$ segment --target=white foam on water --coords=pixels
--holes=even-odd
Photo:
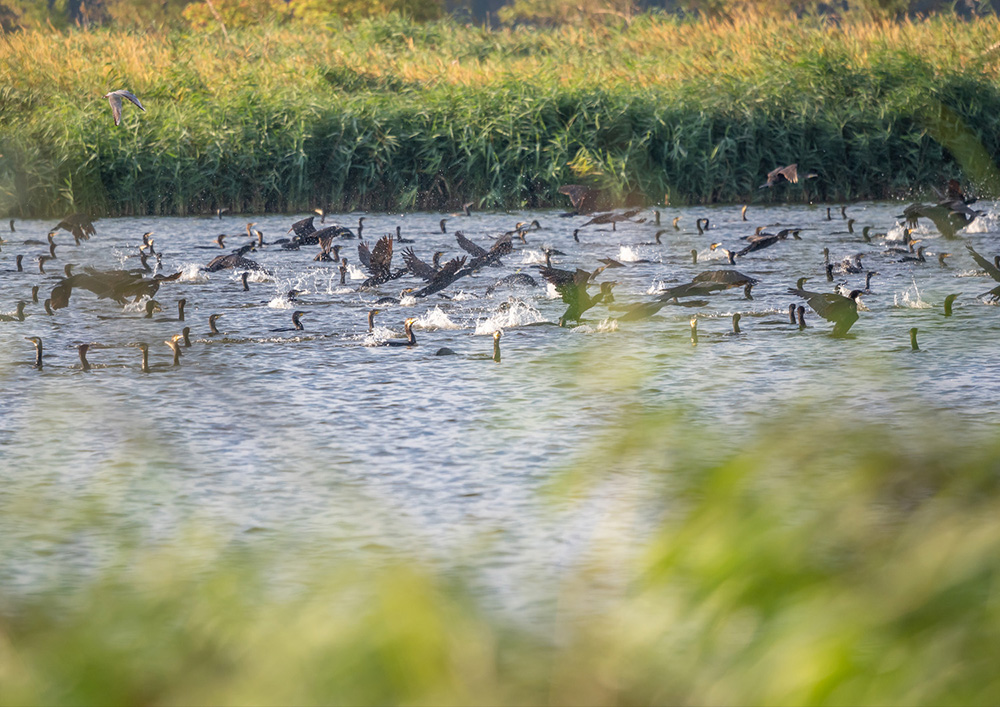
[[[894,306],[898,308],[927,309],[933,306],[922,299],[920,292],[914,280],[912,285],[901,293],[894,294]]]
[[[445,312],[441,310],[439,306],[437,306],[416,319],[412,327],[425,330],[451,330],[460,329],[461,326],[452,321]]]
[[[636,262],[644,259],[641,254],[638,248],[626,245],[620,246],[617,260],[624,263],[627,262]]]
[[[546,321],[539,310],[529,304],[519,300],[511,300],[504,303],[489,318],[477,320],[474,335],[491,335],[498,330],[539,323]]]
[[[187,263],[182,268],[182,273],[178,280],[180,282],[209,282],[209,272],[203,270],[201,264],[195,263]]]
[[[541,264],[545,264],[546,260],[544,252],[527,249],[522,251],[522,258],[521,263],[522,265]]]

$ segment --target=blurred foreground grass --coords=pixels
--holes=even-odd
[[[998,498],[1000,439],[935,421],[893,427],[811,414],[770,419],[738,449],[717,431],[696,427],[673,413],[640,411],[629,414],[552,483],[547,492],[564,499],[642,478],[646,505],[657,511],[641,547],[611,547],[562,582],[551,604],[536,617],[512,617],[487,608],[461,567],[428,567],[411,558],[347,558],[338,566],[321,566],[294,552],[262,549],[266,543],[224,544],[199,534],[160,545],[122,539],[120,556],[82,582],[27,594],[0,590],[0,701],[4,704],[647,704],[995,704],[1000,697],[1000,592],[1000,504]],[[32,506],[0,494],[4,514]],[[0,539],[0,569],[9,577],[10,546]]]

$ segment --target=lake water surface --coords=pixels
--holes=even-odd
[[[372,347],[365,317],[378,298],[421,284],[409,275],[372,292],[360,292],[356,240],[342,242],[352,268],[344,287],[336,265],[312,261],[318,247],[289,253],[272,246],[248,255],[273,271],[273,277],[254,275],[245,293],[235,272],[202,273],[197,268],[223,252],[211,242],[221,232],[235,248],[249,220],[273,242],[303,215],[105,219],[96,222],[97,235],[77,248],[65,231],[56,235],[57,256],[40,275],[35,258],[54,221],[17,221],[0,252],[0,311],[13,312],[18,299],[29,300],[25,322],[0,322],[0,536],[4,537],[0,583],[22,592],[73,580],[74,574],[114,560],[123,537],[154,546],[203,527],[239,546],[276,544],[331,564],[346,556],[378,558],[398,550],[442,563],[476,566],[488,593],[515,607],[532,599],[527,589],[558,580],[560,569],[583,561],[598,538],[625,551],[649,528],[648,512],[623,513],[652,481],[637,473],[614,475],[586,497],[558,500],[542,492],[553,477],[620,432],[624,411],[680,406],[706,428],[705,453],[730,448],[793,405],[808,405],[823,414],[906,424],[940,415],[951,424],[988,429],[1000,421],[999,309],[976,297],[997,285],[977,269],[964,246],[967,241],[990,260],[998,250],[996,206],[953,241],[943,239],[924,221],[914,234],[926,246],[928,263],[901,262],[885,246],[899,246],[901,203],[852,204],[853,235],[835,207],[832,221],[824,207],[752,207],[743,223],[738,207],[663,209],[663,245],[654,245],[652,210],[639,215],[648,222],[582,228],[578,245],[571,236],[587,217],[560,218],[556,212],[448,215],[446,234],[439,229],[440,214],[365,214],[364,233],[370,241],[399,227],[422,259],[457,257],[456,229],[485,247],[519,221],[540,221],[499,268],[487,268],[432,297],[379,307],[375,340],[402,336],[404,318],[416,317],[417,348]],[[536,273],[544,245],[560,250],[553,265],[592,270],[607,256],[626,264],[596,278],[616,281],[616,303],[650,299],[657,288],[686,282],[699,272],[728,266],[713,241],[737,251],[757,225],[802,227],[801,236],[737,260],[736,269],[761,280],[748,301],[741,287],[710,296],[704,307],[667,307],[650,320],[617,324],[605,305],[594,307],[576,329],[555,326],[566,306]],[[145,320],[142,302],[123,306],[81,290],[52,317],[29,298],[36,283],[44,300],[66,263],[103,268],[138,267],[137,248],[149,230],[163,255],[162,273],[185,271],[179,282],[164,284],[155,297],[164,310]],[[831,325],[807,309],[807,330],[788,324],[789,286],[808,275],[807,290],[832,291],[823,269],[823,247],[835,262],[858,252],[877,275],[848,339],[830,338]],[[186,323],[195,342],[175,369],[165,342]],[[540,286],[485,292],[498,278],[517,272],[532,274]],[[46,349],[43,370],[32,368],[33,350],[25,336],[41,336]],[[141,374],[138,341],[149,342],[153,373]],[[88,342],[93,371],[81,371],[75,346]],[[489,360],[496,329],[502,329],[503,363]],[[286,331],[294,309],[305,311],[303,332]],[[941,304],[948,293],[959,293],[952,318],[944,318]],[[851,288],[864,288],[865,274],[835,276]],[[894,238],[862,242],[863,225]],[[221,336],[208,336],[208,316],[219,312]],[[355,229],[359,213],[326,218]],[[910,351],[909,328],[918,326],[921,352]],[[187,299],[186,321],[176,322],[176,299]],[[731,335],[734,312],[743,313],[741,336]],[[698,346],[692,345],[689,320],[698,315]],[[705,235],[694,229],[699,217],[711,220]],[[24,253],[24,273],[14,272],[14,256]],[[294,304],[284,296],[292,288],[301,291]],[[459,356],[434,356],[441,346]],[[953,253],[942,268],[936,254]],[[400,244],[393,265],[403,266]]]

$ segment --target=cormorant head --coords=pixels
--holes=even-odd
[[[862,294],[862,291],[858,289],[851,291],[848,296],[850,299],[855,301],[856,302],[858,297]]]

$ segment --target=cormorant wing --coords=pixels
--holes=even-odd
[[[364,267],[370,270],[371,264],[371,253],[369,245],[365,240],[358,244],[358,252],[359,260]]]
[[[296,236],[304,237],[313,233],[316,232],[313,222],[315,217],[311,216],[309,217],[293,223],[289,230],[294,232]]]
[[[466,256],[461,256],[450,260],[443,265],[440,270],[435,273],[433,279],[435,282],[453,279],[456,274],[464,265],[466,261]]]
[[[975,251],[971,245],[966,244],[966,247],[978,265],[984,269],[990,277],[999,282],[1000,282],[1000,270],[992,263]]]
[[[511,253],[513,250],[512,238],[510,234],[505,234],[495,242],[489,251],[489,255],[496,255],[497,257],[501,257]]]
[[[591,190],[590,188],[582,185],[572,184],[560,186],[557,191],[569,197],[574,209],[580,212],[584,199]]]
[[[402,255],[404,263],[411,273],[424,280],[429,281],[433,280],[438,271],[417,257],[412,247],[409,247],[403,250]],[[454,261],[449,261],[447,265]]]
[[[693,278],[693,283],[708,282],[719,283],[734,287],[736,286],[749,284],[756,285],[758,280],[733,269],[723,269],[703,272]]]
[[[474,257],[481,257],[486,255],[488,251],[469,240],[460,230],[455,233],[458,245],[464,250]]]
[[[391,236],[386,235],[379,239],[376,243],[370,258],[369,270],[374,276],[382,273],[389,274],[393,252],[393,240]]]
[[[789,288],[788,292],[803,297],[814,311],[823,318],[835,323],[834,333],[839,335],[847,332],[858,318],[856,301],[852,298],[833,293],[817,293],[795,288]]]

